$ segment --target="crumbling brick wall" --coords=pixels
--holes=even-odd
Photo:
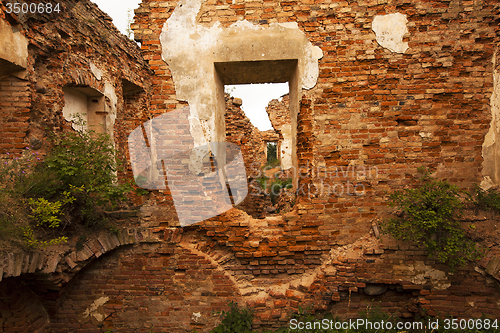
[[[267,113],[275,131],[279,131],[279,127],[286,124],[291,124],[291,120],[289,108],[289,94],[285,94],[280,100],[276,99],[271,100],[266,108]]]
[[[15,154],[19,154],[27,146],[26,139],[29,127],[30,95],[29,82],[28,82],[12,76],[8,77],[0,78],[0,154],[4,154],[8,152]]]
[[[263,28],[277,22],[295,22],[311,42],[322,49],[323,57],[319,62],[319,77],[315,88],[300,91],[300,107],[297,117],[296,155],[298,163],[297,211],[272,222],[267,219],[260,225],[235,212],[230,212],[197,225],[219,245],[229,247],[239,261],[238,274],[250,274],[265,283],[277,283],[279,273],[292,280],[316,269],[324,262],[323,256],[331,250],[349,246],[370,232],[374,220],[387,214],[387,193],[414,184],[419,166],[429,167],[437,178],[445,178],[461,187],[468,187],[481,181],[482,145],[491,117],[489,100],[492,92],[492,57],[498,41],[498,5],[491,1],[470,4],[433,1],[424,4],[418,1],[354,2],[313,3],[300,1],[280,1],[266,2],[242,1],[227,3],[205,1],[196,17],[196,23],[208,28],[219,21],[223,30],[243,18]],[[360,264],[349,268],[349,274],[336,274],[325,293],[314,291],[315,283],[301,289],[308,290],[307,297],[294,294],[269,296],[267,307],[282,298],[291,297],[286,309],[308,301],[323,309],[338,301],[341,308],[345,298],[327,293],[346,292],[358,292],[363,283],[383,283],[395,286],[402,281],[387,269],[368,275]],[[165,22],[179,5],[177,1],[143,2],[136,12],[135,37],[143,43],[144,54],[150,59],[162,55],[158,42]],[[379,42],[371,24],[377,16],[393,13],[406,15],[408,32],[404,35],[401,44],[407,43],[409,48],[403,52],[392,51]],[[153,60],[162,90],[171,92],[168,102],[160,101],[155,108],[167,111],[176,107],[173,79],[165,62]],[[372,268],[382,263],[393,267],[399,259],[402,265],[410,253],[396,248],[375,263],[366,257],[358,258]],[[262,323],[279,319],[282,312],[262,309],[257,316]],[[472,281],[478,277],[469,266],[467,271]],[[413,287],[411,273],[403,280]],[[471,292],[472,297],[480,297],[476,290]],[[267,227],[268,234],[263,234],[262,224]],[[448,291],[458,297],[461,291]],[[331,266],[340,265],[341,261],[335,260]],[[435,265],[433,261],[425,261],[427,265]],[[430,286],[431,293],[440,293]],[[431,303],[438,305],[436,296]]]
[[[66,86],[78,88],[88,87],[105,96],[107,105],[116,102],[117,127],[124,127],[120,122],[125,112],[123,103],[124,87],[132,86],[143,91],[149,89],[149,69],[142,57],[136,44],[123,36],[111,23],[111,18],[101,11],[95,5],[84,2],[67,1],[61,5],[61,12],[52,16],[35,15],[27,21],[10,14],[9,20],[19,25],[22,33],[29,38],[28,57],[28,65],[22,79],[11,76],[2,80],[2,114],[9,114],[2,121],[16,124],[18,145],[29,146],[33,141],[45,149],[48,144],[46,128],[50,131],[58,131],[64,127],[66,122],[61,112],[65,102],[62,88]],[[17,98],[14,105],[7,105],[13,97]],[[4,147],[0,153],[5,154],[11,147]],[[13,130],[11,126],[5,126],[5,132]],[[112,134],[114,123],[108,123]],[[10,142],[14,138],[4,137]],[[2,11],[6,8],[2,3]],[[19,107],[13,111],[12,107]]]
[[[311,42],[322,48],[324,55],[320,62],[318,83],[312,90],[302,92],[297,122],[298,185],[300,225],[314,225],[318,235],[327,239],[319,248],[326,249],[339,244],[347,244],[365,234],[371,226],[371,220],[385,211],[385,193],[412,184],[419,166],[428,166],[440,177],[464,187],[481,180],[481,146],[490,120],[489,108],[492,80],[492,57],[496,38],[496,20],[493,1],[474,5],[470,8],[454,2],[442,3],[393,2],[380,4],[344,2],[340,3],[310,4],[297,1],[243,2],[232,4],[203,3],[198,22],[206,27],[218,21],[225,27],[241,19],[263,26],[276,22],[296,22]],[[156,69],[159,85],[153,99],[158,99],[153,112],[168,111],[181,103],[175,100],[174,84],[166,63],[158,59],[161,49],[158,42],[164,23],[174,10],[177,1],[144,2],[136,12],[135,37],[142,42],[144,55]],[[395,53],[379,45],[371,26],[374,16],[397,12],[408,16],[408,32],[404,37],[409,47],[405,54]],[[475,27],[462,33],[461,25]],[[169,91],[169,99],[159,98]]]
[[[264,148],[263,148],[261,135],[259,129],[254,126],[246,116],[241,108],[241,99],[232,97],[226,94],[226,112],[225,116],[226,130],[226,140],[240,146],[244,158],[247,174],[254,173],[256,169],[261,167],[265,162],[264,159]]]
[[[274,22],[295,22],[310,42],[322,49],[323,56],[319,63],[319,77],[315,88],[300,91],[296,143],[298,204],[295,212],[256,220],[237,208],[188,228],[174,228],[175,213],[169,191],[153,191],[142,211],[142,226],[158,234],[183,233],[175,242],[165,239],[149,241],[160,245],[138,246],[113,252],[98,249],[107,242],[92,241],[95,258],[107,253],[82,275],[74,277],[75,283],[52,318],[56,330],[64,331],[69,326],[97,332],[100,323],[82,317],[95,301],[98,317],[106,327],[128,328],[137,325],[137,317],[144,321],[140,324],[181,332],[199,328],[206,331],[216,322],[210,317],[211,309],[221,309],[226,301],[233,299],[255,308],[255,326],[278,327],[286,325],[290,312],[309,307],[314,311],[333,311],[345,317],[352,317],[372,298],[365,295],[372,285],[389,288],[380,298],[382,310],[410,317],[424,310],[477,319],[482,312],[498,318],[499,289],[484,271],[486,263],[471,264],[451,276],[447,268],[428,258],[425,252],[378,236],[376,218],[383,218],[387,212],[387,193],[414,184],[417,166],[428,166],[440,177],[466,188],[481,179],[482,145],[491,120],[490,106],[493,67],[492,58],[498,47],[498,4],[493,0],[473,3],[429,1],[352,2],[266,1],[204,2],[195,22],[207,27],[220,21],[222,29],[243,18],[263,28]],[[162,59],[159,37],[166,21],[181,2],[177,1],[144,1],[136,11],[135,36],[142,44],[142,55],[153,71],[151,97],[130,94],[126,98],[127,110],[122,106],[120,85],[116,82],[118,101],[117,146],[126,154],[128,133],[147,119],[186,106],[186,102],[178,100],[170,68]],[[109,62],[122,69],[123,58],[131,60],[127,80],[140,87],[146,84],[129,72],[140,71],[148,75],[136,48],[120,47],[97,31],[94,40],[103,42],[88,50],[85,45],[86,36],[73,40],[63,33],[49,35],[51,48],[34,48],[58,64],[58,45],[81,51],[85,57],[71,56],[71,64],[85,68],[66,71],[48,61],[35,62],[35,75],[30,84],[37,82],[48,72],[47,93],[34,96],[33,123],[42,120],[56,129],[61,122],[61,84],[71,82],[103,89],[84,58],[90,57],[103,67]],[[376,16],[396,12],[406,15],[408,31],[402,40],[410,48],[403,53],[394,52],[380,44],[371,28]],[[210,290],[200,296],[203,287],[193,282],[199,274],[210,285],[220,285],[221,290]],[[90,22],[78,21],[73,29],[93,34]],[[154,270],[164,279],[151,284],[147,278]],[[44,25],[40,22],[35,27],[41,42]],[[107,25],[105,16],[95,13],[97,22]],[[188,284],[173,278],[178,274],[188,277]],[[195,321],[198,311],[205,322],[199,326]],[[116,49],[119,57],[109,57],[109,48]],[[168,327],[173,318],[180,320],[178,326]],[[47,22],[56,26],[48,30],[57,31],[58,22]],[[99,274],[101,269],[111,273],[104,277]],[[92,12],[96,10],[88,4],[83,7]],[[180,306],[184,300],[191,306]],[[64,260],[56,268],[67,265]]]
[[[135,102],[133,108],[123,95],[134,93],[140,95],[145,105],[151,80],[150,68],[141,56],[139,46],[120,33],[111,23],[111,18],[89,1],[60,1],[60,13],[51,15],[31,15],[29,19],[6,13],[5,1],[0,1],[0,21],[22,35],[28,40],[26,68],[16,67],[10,72],[0,68],[0,158],[11,157],[19,154],[29,146],[43,154],[50,148],[52,135],[69,128],[67,120],[63,116],[62,110],[66,102],[63,87],[70,86],[76,89],[92,89],[103,96],[107,105],[115,104],[116,122],[107,124],[114,138],[120,138],[121,128],[128,126],[126,115],[141,107]],[[33,291],[40,292],[41,284],[30,285],[23,282],[25,277],[3,279],[18,270],[2,260],[0,274],[1,331],[6,332],[44,332],[49,329],[50,317],[57,310],[66,311],[57,307],[59,294],[34,295]],[[134,121],[140,121],[141,117],[134,113]],[[122,157],[126,158],[126,151],[122,148]],[[31,259],[38,257],[32,254]],[[115,124],[118,129],[114,131]]]

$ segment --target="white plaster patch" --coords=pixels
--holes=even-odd
[[[0,33],[2,40],[2,47],[0,47],[0,58],[4,59],[8,61],[24,68],[28,67],[28,40],[19,30],[15,28],[10,26],[5,20],[0,20]]]
[[[92,72],[96,78],[96,79],[100,81],[102,78],[103,74],[102,70],[99,69],[94,63],[90,62],[90,65],[89,65]]]
[[[495,186],[495,185],[490,176],[484,176],[482,182],[481,180],[480,186],[483,191],[486,191]]]
[[[383,47],[397,53],[404,53],[409,48],[407,43],[402,40],[404,35],[408,33],[407,24],[407,19],[406,15],[398,13],[375,16],[372,25],[372,29],[375,33],[377,42]]]
[[[411,279],[412,283],[417,284],[426,284],[430,280],[431,285],[434,289],[439,290],[443,290],[448,289],[452,284],[449,282],[445,272],[435,269],[430,266],[425,265],[423,261],[416,261],[414,265],[409,265],[407,269],[416,275]]]
[[[285,170],[289,169],[293,167],[292,154],[292,144],[293,140],[292,135],[292,129],[290,124],[283,124],[279,129],[283,136],[283,140],[280,149],[281,149],[280,154],[282,168]]]
[[[191,318],[193,322],[198,322],[198,321],[201,317],[201,313],[199,312],[195,313],[193,313],[192,316],[192,318]]]
[[[83,94],[76,90],[64,87],[63,90],[64,94],[65,104],[63,108],[63,117],[68,121],[72,122],[72,126],[76,131],[81,129],[73,122],[75,115],[77,115],[84,119],[86,119],[88,100],[87,96]]]
[[[104,88],[104,96],[108,98],[111,104],[105,108],[110,108],[106,110],[108,113],[106,117],[106,121],[108,134],[112,137],[113,135],[113,130],[115,122],[117,115],[117,106],[118,98],[116,93],[115,88],[111,83],[105,81]]]
[[[310,288],[316,277],[316,274],[306,274],[302,275],[299,287],[306,289],[306,290]]]
[[[489,147],[496,143],[496,137],[500,130],[500,73],[495,70],[493,74],[493,92],[490,98],[491,111],[492,115],[490,126],[489,130],[485,137],[484,144],[483,142],[483,147]]]
[[[90,317],[92,317],[99,322],[100,322],[104,321],[105,317],[105,315],[103,311],[102,312],[102,307],[105,303],[109,301],[109,297],[101,297],[95,301],[85,310],[83,314],[85,318]]]

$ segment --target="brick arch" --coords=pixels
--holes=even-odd
[[[155,331],[176,332],[190,332],[194,329],[206,331],[216,325],[219,318],[212,312],[225,309],[230,300],[238,300],[240,296],[237,288],[228,276],[215,264],[199,253],[179,244],[163,243],[144,243],[118,249],[98,259],[75,279],[60,305],[59,310],[53,317],[51,326],[54,332],[66,332],[68,327],[75,329],[86,328],[88,332],[99,332],[103,328],[113,328],[119,331],[147,332],[151,329]]]
[[[5,280],[0,282],[0,287],[11,285],[13,281],[26,287],[18,288],[24,296],[19,298],[36,300],[40,306],[36,311],[44,320],[43,327],[53,328],[55,332],[65,332],[69,329],[85,328],[100,333],[100,326],[138,329],[133,318],[138,318],[160,331],[179,332],[215,327],[218,317],[211,312],[226,309],[229,301],[241,301],[240,291],[227,266],[228,257],[213,253],[207,254],[181,240],[183,230],[178,228],[164,229],[150,229],[128,228],[116,233],[104,232],[90,239],[78,250],[60,247],[58,251],[23,253],[10,253],[0,260],[0,274]],[[141,305],[135,310],[135,304],[147,304]],[[24,315],[25,309],[19,308]],[[27,309],[33,308],[25,304]],[[146,313],[140,312],[147,308]],[[167,325],[176,322],[174,326]]]

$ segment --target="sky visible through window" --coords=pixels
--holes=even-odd
[[[250,120],[252,124],[262,131],[271,130],[272,126],[265,108],[272,99],[276,99],[281,100],[281,97],[289,92],[289,88],[288,83],[279,83],[277,84],[260,84],[225,86],[225,90],[235,97],[241,98],[243,103],[241,107],[245,114]]]

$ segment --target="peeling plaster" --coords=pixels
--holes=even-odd
[[[94,87],[85,87],[81,90],[73,87],[64,87],[65,104],[63,108],[63,117],[70,122],[74,120],[73,115],[80,114],[87,123],[87,126],[98,126],[93,129],[100,133],[100,127],[113,138],[114,126],[117,115],[117,111],[118,97],[114,86],[109,81],[105,81],[101,92]],[[79,127],[72,123],[74,129],[78,131]],[[98,101],[97,104],[90,102],[94,99]],[[102,112],[106,113],[103,119]],[[89,93],[89,89],[94,92]],[[97,74],[92,71],[95,76]]]
[[[500,157],[500,146],[497,139],[500,131],[500,73],[497,68],[497,61],[496,54],[495,52],[492,59],[493,67],[493,91],[490,99],[491,117],[489,130],[485,137],[483,144],[482,157],[483,155],[483,180],[480,185],[483,190],[487,190],[493,186],[500,184],[500,171],[497,162]]]
[[[95,301],[84,311],[83,316],[86,318],[90,317],[95,319],[99,323],[103,322],[106,317],[104,312],[103,305],[109,301],[109,297],[101,297]]]
[[[426,265],[423,261],[415,261],[415,265],[394,265],[393,268],[396,271],[402,272],[406,275],[412,276],[411,281],[412,283],[422,285],[428,283],[429,281],[433,289],[439,290],[443,290],[448,289],[452,284],[449,282],[445,272],[435,269],[430,266]]]
[[[292,154],[292,144],[293,144],[291,124],[284,124],[279,129],[283,136],[283,140],[280,147],[280,151],[281,165],[284,170],[287,170],[293,167]]]
[[[0,20],[0,29],[1,41],[2,41],[0,49],[0,59],[4,59],[15,65],[25,68],[28,66],[28,39],[17,29],[11,26],[4,20]],[[2,72],[3,68],[0,68],[0,75]],[[0,64],[4,65],[0,61]]]
[[[376,39],[379,44],[393,52],[400,53],[404,53],[409,48],[407,43],[403,41],[403,36],[408,33],[407,24],[408,21],[406,15],[398,13],[392,13],[394,14],[380,15],[375,16],[372,23],[372,29],[376,34]]]
[[[109,101],[109,106],[106,102],[106,109],[107,113],[106,118],[106,129],[108,134],[113,137],[114,124],[116,120],[117,114],[117,108],[118,98],[116,93],[115,88],[112,84],[106,81],[104,85],[104,95]]]
[[[255,25],[245,20],[241,20],[224,29],[218,21],[209,27],[197,23],[197,16],[205,0],[182,0],[177,5],[171,16],[164,24],[160,38],[162,47],[162,59],[169,65],[175,85],[177,100],[188,102],[190,107],[190,124],[195,147],[206,146],[208,142],[225,142],[225,129],[223,116],[217,114],[217,106],[223,96],[219,91],[222,84],[213,64],[221,62],[260,61],[298,59],[299,87],[309,90],[315,86],[319,73],[318,61],[323,55],[322,50],[310,43],[305,35],[294,22],[270,24],[268,28]],[[195,173],[201,168],[201,161],[208,151],[197,151],[191,156],[192,162],[190,166]]]
[[[102,78],[103,74],[102,70],[101,70],[93,63],[91,61],[89,65],[92,72],[96,78],[96,79],[100,81]]]
[[[200,320],[201,316],[202,316],[200,312],[195,312],[197,313],[192,313],[192,318],[190,319],[194,322],[198,322]]]

